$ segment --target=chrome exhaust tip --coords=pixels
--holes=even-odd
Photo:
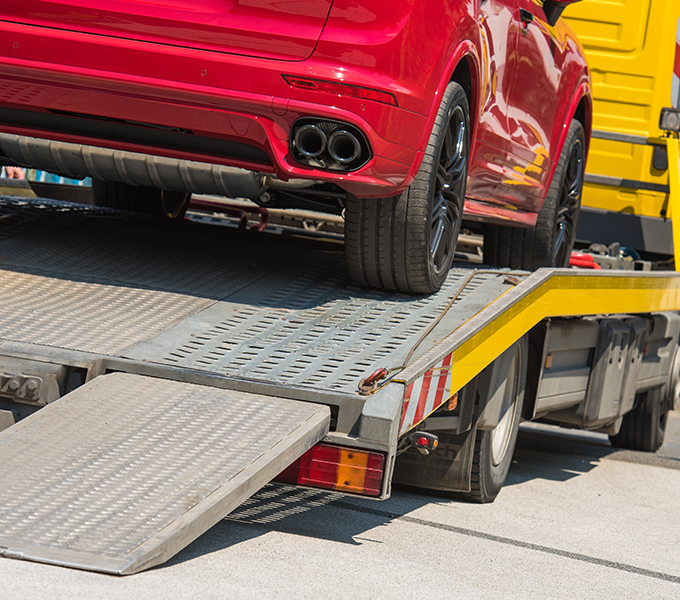
[[[316,169],[345,172],[355,171],[365,166],[371,158],[371,150],[365,135],[359,128],[349,123],[314,117],[303,117],[294,122],[290,133],[289,146],[292,158],[299,163]]]
[[[324,132],[315,125],[308,124],[302,127],[296,132],[294,140],[295,145],[299,152],[308,158],[315,158],[322,154],[326,148],[327,142],[327,138]]]
[[[328,141],[328,146],[329,152],[332,158],[341,164],[348,164],[354,162],[361,154],[361,144],[355,135],[343,129],[333,132]]]

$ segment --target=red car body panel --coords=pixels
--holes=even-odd
[[[165,0],[161,2],[148,0],[23,0],[19,2],[4,2],[3,19],[14,22],[86,33],[212,51],[285,60],[302,60],[310,56],[320,35],[333,0],[278,0],[274,2],[251,0]]]
[[[579,110],[590,139],[590,77],[577,40],[562,20],[553,28],[545,25],[541,7],[533,0],[409,0],[384,1],[326,0],[164,0],[54,2],[43,0],[5,0],[0,7],[0,131],[228,165],[273,173],[282,179],[303,178],[332,182],[360,197],[383,197],[397,194],[409,185],[419,169],[443,91],[453,76],[463,75],[469,88],[473,134],[468,183],[469,217],[527,226],[532,224],[550,183],[571,119]],[[299,117],[316,116],[351,123],[366,135],[373,157],[357,171],[331,173],[296,162],[289,147],[291,127]],[[57,117],[70,116],[147,124],[189,132],[201,138],[246,143],[267,158],[263,161],[236,159],[208,150],[165,147],[127,139],[103,139],[55,125]],[[391,93],[398,106],[349,96],[291,87],[282,74],[348,83]],[[536,20],[525,28],[519,18],[519,7],[536,14]]]

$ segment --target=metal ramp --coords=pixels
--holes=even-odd
[[[320,440],[328,431],[330,416],[328,406],[115,372],[93,380],[8,429],[0,433],[0,555],[114,574],[129,574],[161,564],[202,534]]]

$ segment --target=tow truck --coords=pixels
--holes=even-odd
[[[593,79],[594,122],[577,237],[578,241],[604,244],[618,243],[626,249],[661,260],[672,258],[680,249],[678,230],[670,225],[680,212],[680,193],[677,161],[680,124],[680,3],[660,0],[626,0],[615,5],[604,0],[591,0],[572,5],[564,17],[582,42]]]
[[[680,383],[680,276],[674,271],[601,271],[544,268],[532,273],[487,267],[468,261],[454,264],[440,292],[424,297],[358,287],[346,274],[340,236],[279,226],[277,236],[259,224],[230,230],[199,222],[175,222],[69,202],[6,195],[0,198],[0,514],[0,556],[115,574],[132,574],[163,563],[272,480],[378,499],[389,498],[393,484],[433,490],[478,502],[490,502],[499,494],[511,461],[520,419],[606,433],[617,446],[653,452],[662,444],[667,412],[676,408]]]

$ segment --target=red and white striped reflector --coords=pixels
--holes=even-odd
[[[451,370],[452,354],[449,354],[429,370],[420,378],[407,387],[400,429],[400,434],[404,433],[422,421],[430,414],[449,399],[457,390],[451,390]]]

